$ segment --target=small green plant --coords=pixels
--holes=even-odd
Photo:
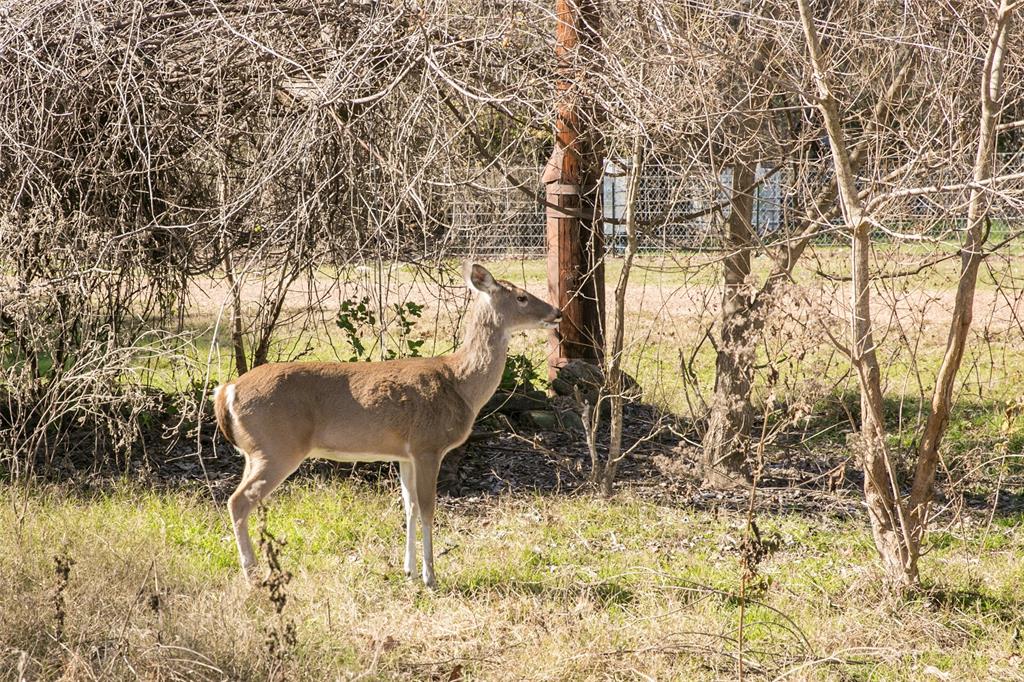
[[[397,349],[388,349],[386,355],[389,359],[399,357],[420,357],[420,349],[424,343],[424,339],[415,339],[411,337],[415,323],[422,317],[423,305],[410,301],[400,304],[392,304],[395,311],[394,324],[398,326]]]
[[[404,357],[420,357],[424,340],[413,338],[414,329],[417,321],[422,317],[424,306],[411,301],[392,304],[393,317],[388,321],[378,319],[367,295],[360,298],[350,298],[342,302],[336,323],[343,333],[352,350],[352,354],[349,358],[349,362],[368,361],[372,359],[373,353],[389,329],[397,329],[392,338],[392,345],[383,349],[381,355],[382,359],[394,359]],[[367,336],[376,340],[369,347],[364,340]]]
[[[376,317],[370,305],[370,298],[366,296],[359,299],[352,298],[342,301],[336,323],[344,334],[354,354],[348,358],[350,362],[369,360],[367,349],[362,340],[362,336],[367,327],[373,329],[376,323]]]
[[[533,388],[538,377],[536,369],[528,356],[524,354],[510,354],[506,360],[500,384],[500,389],[511,392],[522,389],[529,390]]]

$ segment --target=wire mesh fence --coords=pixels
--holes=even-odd
[[[543,166],[511,168],[509,176],[528,183],[517,187],[502,176],[460,187],[453,202],[451,229],[445,236],[444,250],[454,255],[487,258],[538,258],[546,253],[544,189],[540,181]],[[731,168],[700,173],[680,164],[654,162],[645,165],[638,182],[636,201],[637,231],[640,251],[702,250],[720,247],[722,224],[729,216],[733,180]],[[895,194],[876,209],[876,219],[888,228],[875,231],[879,240],[903,236],[918,239],[955,239],[966,227],[966,200],[971,183],[935,169],[920,193]],[[762,164],[756,167],[752,226],[762,240],[769,242],[790,233],[798,217],[805,215],[800,198],[812,197],[828,186],[829,178],[822,173],[805,173],[798,177],[788,168]],[[606,249],[613,254],[624,250],[628,169],[623,161],[608,160],[602,182],[602,212]],[[1001,201],[997,193],[993,198],[991,228],[993,239],[1010,233],[1013,225],[1024,222],[1019,210]],[[818,244],[845,244],[841,216],[822,222]],[[999,155],[1003,175],[1024,170],[1024,152]],[[956,188],[945,191],[932,191],[940,187]]]
[[[446,235],[442,250],[457,256],[470,256],[484,258],[533,258],[543,256],[546,250],[546,218],[542,201],[543,187],[540,180],[543,166],[510,168],[508,175],[531,183],[532,193],[513,185],[505,178],[496,173],[482,178],[473,184],[460,186],[453,200],[451,228]]]

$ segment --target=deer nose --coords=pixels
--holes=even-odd
[[[562,311],[558,309],[556,309],[556,311],[552,321],[557,323],[562,321]]]

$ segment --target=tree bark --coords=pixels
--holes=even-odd
[[[548,206],[547,213],[548,280],[551,301],[564,311],[560,328],[550,336],[551,354],[549,373],[553,379],[558,368],[571,359],[581,359],[600,365],[603,357],[605,316],[603,225],[601,221],[600,194],[603,163],[595,102],[588,100],[582,86],[588,78],[594,55],[600,48],[598,0],[556,0],[556,53],[560,64],[559,97],[553,153],[544,173]]]
[[[864,490],[874,539],[888,581],[902,590],[919,584],[918,562],[928,521],[927,517],[938,459],[938,449],[948,421],[955,378],[960,367],[971,322],[978,269],[983,256],[982,248],[987,236],[987,184],[993,175],[993,162],[1002,88],[1002,63],[1013,9],[1007,0],[1001,0],[981,79],[981,115],[974,178],[968,209],[968,229],[961,255],[961,271],[946,350],[933,393],[932,408],[920,442],[913,485],[908,499],[901,496],[886,444],[880,371],[872,332],[869,271],[871,223],[866,216],[854,179],[838,110],[822,66],[822,53],[807,0],[797,0],[818,94],[817,104],[826,124],[843,216],[852,236],[852,338],[851,359],[860,381],[862,422],[859,454],[865,475]]]
[[[854,174],[836,101],[830,89],[823,65],[822,52],[807,0],[797,0],[817,91],[817,104],[826,127],[844,222],[851,233],[852,307],[851,326],[851,361],[857,373],[861,391],[861,431],[858,452],[864,474],[864,493],[876,548],[880,555],[887,580],[902,588],[917,582],[916,560],[909,548],[906,520],[886,445],[880,368],[876,353],[871,320],[870,275],[870,247],[871,225],[866,216],[856,187]]]
[[[724,289],[721,318],[721,330],[716,365],[715,391],[703,444],[704,483],[716,489],[747,482],[749,474],[746,465],[753,409],[750,402],[755,352],[755,337],[751,334],[753,285],[750,280],[753,237],[752,217],[754,200],[752,188],[755,181],[755,162],[749,154],[741,154],[733,165],[733,180],[729,217],[725,224],[724,243],[726,254],[724,261]]]

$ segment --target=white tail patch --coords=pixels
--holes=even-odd
[[[236,421],[237,417],[234,408],[235,396],[236,388],[234,384],[229,384],[226,388],[226,404],[228,412],[232,419]]]

